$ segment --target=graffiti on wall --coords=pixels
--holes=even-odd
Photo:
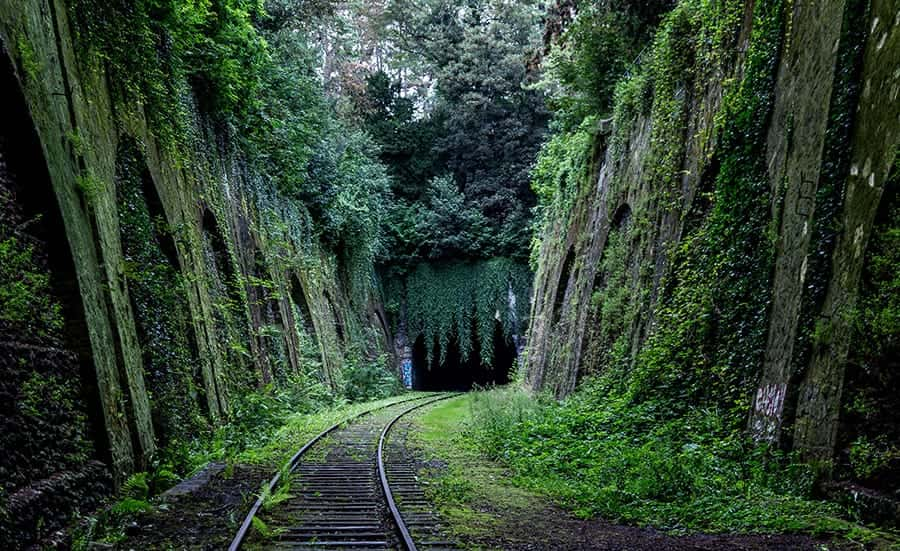
[[[401,376],[404,387],[408,389],[412,389],[413,385],[412,374],[412,363],[411,359],[403,359],[401,367]]]

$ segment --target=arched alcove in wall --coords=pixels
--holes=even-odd
[[[41,142],[9,55],[0,42],[0,104],[4,105],[0,133],[0,375],[0,495],[10,497],[25,489],[26,499],[3,500],[4,515],[0,515],[0,540],[28,548],[38,535],[50,533],[70,522],[72,510],[94,508],[107,489],[104,468],[93,460],[112,463],[83,301],[69,239]]]
[[[562,267],[555,292],[554,298],[553,321],[554,325],[560,321],[564,307],[564,302],[566,290],[568,286],[571,275],[571,271],[575,256],[574,249],[574,244],[569,248]]]
[[[582,339],[578,375],[579,380],[586,375],[601,370],[607,362],[616,341],[627,328],[629,304],[632,300],[629,281],[633,253],[630,238],[630,231],[632,223],[632,212],[629,204],[623,203],[614,212],[610,220],[610,226],[592,283],[588,319]]]
[[[345,329],[343,320],[337,308],[331,295],[326,290],[325,297],[330,310],[334,318],[335,328],[338,338],[341,343],[345,342]]]
[[[162,200],[137,143],[124,136],[119,143],[116,168],[116,195],[127,286],[143,361],[147,387],[152,396],[151,409],[155,429],[162,446],[173,439],[190,436],[198,427],[198,418],[209,413],[208,397],[199,359],[198,345],[174,235],[164,209]]]
[[[236,291],[235,270],[228,249],[226,240],[212,211],[208,208],[204,210],[201,227],[203,234],[205,251],[215,271],[221,285],[233,302],[239,303],[240,299]]]
[[[625,227],[630,226],[632,213],[631,206],[627,203],[622,203],[614,212],[613,216],[612,216],[610,225],[611,231],[619,231]]]
[[[314,338],[316,337],[315,329],[311,313],[302,284],[296,274],[291,274],[290,283],[290,287],[291,299],[297,310],[299,315],[299,322],[306,333],[310,336]]]
[[[246,355],[241,351],[250,349],[249,337],[245,316],[243,296],[240,290],[240,280],[237,276],[233,261],[224,235],[213,212],[207,207],[203,212],[201,222],[203,249],[207,271],[209,275],[209,291],[212,304],[212,314],[220,341],[219,350],[227,365],[235,367],[240,366],[247,367]],[[232,369],[231,383],[252,385],[251,371],[247,370]],[[235,379],[235,375],[241,379],[240,383]]]

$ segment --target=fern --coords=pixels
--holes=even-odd
[[[263,538],[267,539],[271,539],[274,535],[274,531],[263,521],[258,517],[254,516],[251,521],[254,528]]]
[[[275,491],[273,494],[267,485],[264,485],[260,495],[262,502],[262,509],[267,510],[283,502],[294,497],[294,496],[290,494],[290,482],[283,470],[282,482]]]
[[[150,490],[148,480],[148,473],[144,472],[138,472],[130,476],[125,482],[122,487],[122,494],[124,498],[132,498],[135,500],[146,501],[149,497]]]

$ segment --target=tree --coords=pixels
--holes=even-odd
[[[453,252],[482,257],[498,255],[526,258],[531,215],[535,200],[529,186],[531,165],[546,132],[547,117],[542,94],[525,86],[532,76],[526,63],[539,42],[538,10],[531,2],[505,2],[498,0],[391,0],[379,21],[382,35],[398,55],[392,59],[394,72],[404,77],[391,80],[386,69],[370,76],[363,108],[368,114],[365,127],[382,148],[382,159],[396,179],[394,186],[403,214],[394,217],[397,222],[404,219],[413,204],[423,215],[408,235],[433,236],[442,228],[426,231],[427,221],[444,220],[434,215],[435,181],[446,191],[449,176],[463,199],[466,213],[478,212],[477,223],[484,224],[485,240],[476,242],[481,229],[454,240],[451,247],[442,239],[417,244],[432,258]],[[477,239],[469,244],[461,243],[466,238]]]

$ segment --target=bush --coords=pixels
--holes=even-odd
[[[343,394],[351,402],[380,399],[394,395],[401,391],[400,381],[390,369],[388,356],[384,353],[373,359],[365,359],[354,353],[347,360],[343,369],[344,379]]]

